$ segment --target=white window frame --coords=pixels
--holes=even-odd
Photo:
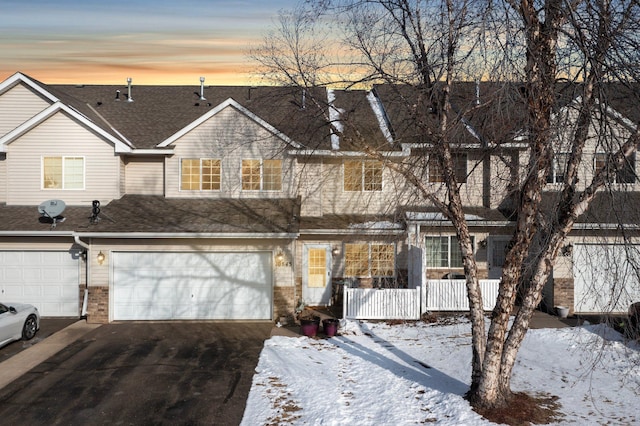
[[[397,274],[397,269],[396,265],[397,257],[397,247],[396,243],[370,242],[350,242],[344,244],[343,248],[344,258],[344,272],[345,276],[357,278],[395,278]],[[366,275],[347,275],[347,263],[346,254],[348,245],[367,245],[367,262],[368,262]],[[372,253],[372,246],[392,246],[393,252],[393,271],[392,275],[373,275],[372,272],[373,268]]]
[[[557,152],[552,159],[551,169],[549,175],[547,178],[547,184],[561,184],[565,183],[566,177],[567,165],[570,157],[570,153],[566,152]]]
[[[180,159],[179,166],[179,177],[180,175],[179,184],[179,191],[189,192],[200,191],[210,193],[208,192],[213,192],[220,191],[222,187],[222,163],[221,159],[217,158],[184,157]],[[182,189],[183,179],[183,160],[199,160],[199,189]],[[220,170],[220,187],[217,189],[202,189],[203,183],[203,161],[208,161],[218,161]]]
[[[365,159],[364,160],[358,159],[349,159],[343,161],[342,168],[342,176],[343,192],[348,192],[352,193],[356,192],[382,192],[384,189],[384,165],[381,161],[377,160]],[[359,174],[360,172],[360,189],[346,189],[345,180],[347,176],[346,166],[347,162],[359,163],[360,169]],[[368,163],[374,163],[380,165],[380,189],[366,189],[367,185],[366,179],[365,166]]]
[[[606,177],[610,177],[606,181],[611,184],[622,185],[632,185],[636,183],[638,179],[637,174],[636,161],[637,159],[635,151],[631,156],[626,158],[625,161],[631,160],[632,164],[629,165],[633,174],[633,182],[618,182],[618,178],[621,173],[624,173],[624,170],[615,170],[613,174]],[[594,156],[593,163],[593,169],[595,174],[600,170],[597,166],[598,156],[605,156],[605,162],[608,161],[608,157],[612,155],[608,153],[602,152],[596,152]]]
[[[41,172],[40,176],[41,180],[41,189],[47,191],[58,191],[62,190],[67,191],[78,191],[85,190],[86,184],[86,160],[85,156],[73,155],[64,156],[62,155],[43,155],[41,158]],[[57,188],[46,187],[45,182],[45,158],[57,158],[61,159],[62,167],[61,173],[62,179],[61,187]],[[69,159],[82,159],[82,184],[80,188],[66,188],[65,175],[66,160]]]
[[[283,173],[284,161],[279,158],[268,159],[248,158],[244,158],[241,160],[240,177],[240,182],[241,190],[249,192],[251,191],[256,192],[281,192],[283,187]],[[259,189],[244,189],[244,175],[243,171],[244,165],[242,164],[246,161],[259,161],[259,174],[260,172],[259,180]],[[264,161],[278,161],[280,164],[280,184],[278,189],[265,189],[265,168]]]
[[[425,267],[432,269],[459,269],[464,267],[463,263],[462,254],[458,244],[456,235],[424,235],[424,242],[425,248],[424,252],[425,260]],[[428,246],[427,241],[428,238],[436,238],[440,239],[445,238],[447,239],[447,265],[442,265],[434,266],[429,264],[429,255],[427,251]],[[461,261],[461,265],[452,266],[452,239],[456,239],[455,247],[460,251]],[[475,251],[475,236],[471,236],[472,249]]]

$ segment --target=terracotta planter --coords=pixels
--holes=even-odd
[[[339,320],[331,318],[332,319],[325,319],[322,321],[323,327],[324,332],[327,337],[332,337],[336,335],[338,328],[339,324]]]
[[[308,337],[312,337],[316,336],[319,328],[320,321],[320,317],[315,316],[312,318],[300,319],[301,331],[302,334]]]

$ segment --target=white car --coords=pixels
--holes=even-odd
[[[23,339],[28,340],[34,337],[39,328],[40,322],[40,316],[36,307],[28,304],[16,303],[6,304],[0,303],[0,347],[1,347],[13,341]]]

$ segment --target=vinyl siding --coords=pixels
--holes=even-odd
[[[8,186],[7,175],[7,167],[6,154],[0,152],[0,203],[6,202],[7,186]]]
[[[103,205],[120,196],[120,160],[114,153],[113,146],[78,124],[62,113],[58,113],[14,141],[8,146],[7,159],[7,176],[8,182],[7,205],[36,205],[47,199],[61,199],[69,205],[88,205],[93,200],[99,200]],[[42,190],[41,173],[42,156],[80,156],[85,158],[85,190]]]
[[[0,136],[6,134],[35,115],[49,106],[49,103],[23,85],[19,84],[0,95]]]
[[[394,213],[399,200],[412,200],[412,188],[397,174],[390,169],[385,167],[383,173],[382,191],[343,191],[343,159],[326,159],[323,164],[323,168],[321,181],[322,195],[322,214],[389,214]]]
[[[293,160],[286,157],[287,144],[250,119],[231,107],[227,107],[209,120],[174,143],[174,155],[166,160],[166,197],[207,198],[284,198],[296,196],[295,179]],[[217,191],[180,191],[180,162],[182,158],[208,158],[221,160],[221,189]],[[241,186],[241,167],[243,159],[282,159],[282,191],[242,191]]]
[[[164,158],[160,157],[154,158],[141,158],[129,159],[126,163],[125,173],[126,179],[125,192],[128,194],[154,195],[164,195],[163,181],[164,163]]]

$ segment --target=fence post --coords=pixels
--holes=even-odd
[[[348,305],[347,285],[343,285],[343,319],[347,319],[347,303]]]

